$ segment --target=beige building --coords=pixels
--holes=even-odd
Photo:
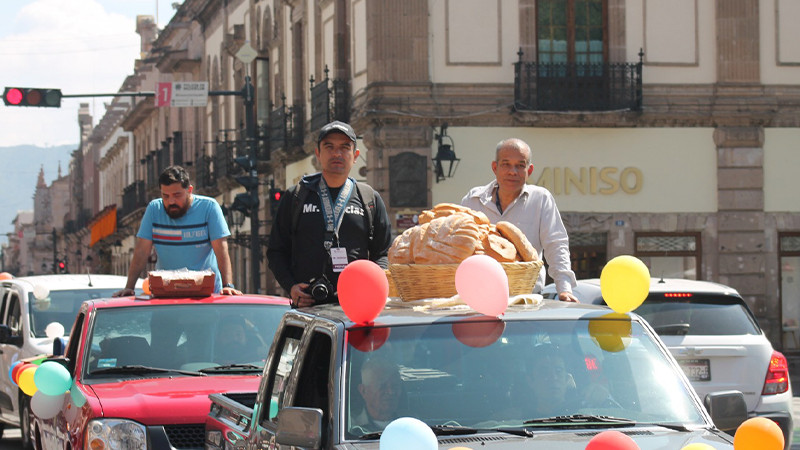
[[[252,225],[234,199],[246,190],[234,178],[245,173],[235,158],[255,155],[259,180],[258,250],[261,257],[271,221],[267,187],[287,188],[315,168],[313,154],[315,132],[330,119],[350,121],[361,136],[362,160],[354,175],[368,181],[382,194],[398,231],[413,222],[413,215],[438,202],[459,202],[468,189],[491,180],[490,164],[497,141],[514,135],[532,144],[535,169],[530,181],[553,191],[571,237],[573,265],[580,278],[598,276],[606,260],[621,254],[635,254],[648,264],[652,275],[716,280],[740,290],[776,346],[788,352],[800,351],[793,329],[800,320],[800,204],[793,170],[800,162],[800,31],[792,25],[800,19],[800,4],[792,0],[401,0],[184,0],[165,29],[157,31],[151,17],[141,16],[136,30],[142,37],[142,56],[121,91],[159,92],[160,83],[207,81],[210,93],[206,107],[160,107],[156,97],[134,97],[120,119],[99,138],[97,175],[84,164],[80,183],[90,178],[102,185],[93,204],[86,188],[76,213],[90,208],[92,221],[100,221],[103,208],[117,204],[117,230],[100,241],[112,272],[124,274],[145,202],[158,195],[157,174],[170,163],[190,167],[196,191],[214,197],[230,211],[231,249],[237,286],[280,294],[264,261],[253,260]],[[254,85],[253,123],[249,123],[242,91],[248,76]]]

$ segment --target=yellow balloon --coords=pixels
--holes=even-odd
[[[630,344],[632,330],[630,317],[624,314],[610,313],[598,318],[590,319],[588,327],[588,332],[598,346],[602,349],[609,352],[618,352],[626,348]]]
[[[624,314],[637,308],[646,298],[649,292],[650,276],[647,266],[638,258],[628,255],[622,255],[614,258],[607,263],[601,272],[600,281],[601,293],[607,305],[613,310],[618,313]]]
[[[25,394],[29,396],[33,396],[38,390],[35,384],[34,379],[34,375],[36,370],[39,366],[32,366],[22,371],[22,372],[19,376],[18,384],[20,388]]]
[[[784,447],[784,437],[780,428],[776,423],[769,419],[764,417],[753,417],[742,423],[736,431],[734,437],[734,450],[782,450]]]
[[[712,446],[708,444],[702,443],[693,443],[688,445],[681,448],[681,450],[714,450],[716,449]]]
[[[147,278],[143,281],[142,285],[142,289],[145,295],[151,295],[150,287],[149,278]]]

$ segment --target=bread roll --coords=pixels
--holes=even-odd
[[[482,246],[485,254],[492,257],[500,262],[512,262],[516,260],[517,255],[517,251],[514,245],[510,241],[499,235],[489,233],[482,242]]]
[[[511,222],[503,221],[498,221],[496,226],[501,235],[512,243],[521,257],[522,261],[528,262],[538,260],[538,255],[536,250],[531,244],[523,232]]]

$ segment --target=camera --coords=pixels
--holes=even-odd
[[[325,302],[329,296],[335,292],[333,287],[325,275],[309,280],[309,285],[306,290],[314,299],[318,303]]]

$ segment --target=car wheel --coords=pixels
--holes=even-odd
[[[19,410],[20,418],[19,418],[21,438],[21,448],[24,450],[33,450],[31,435],[31,429],[30,398],[26,395],[21,395],[19,405],[20,405]]]

